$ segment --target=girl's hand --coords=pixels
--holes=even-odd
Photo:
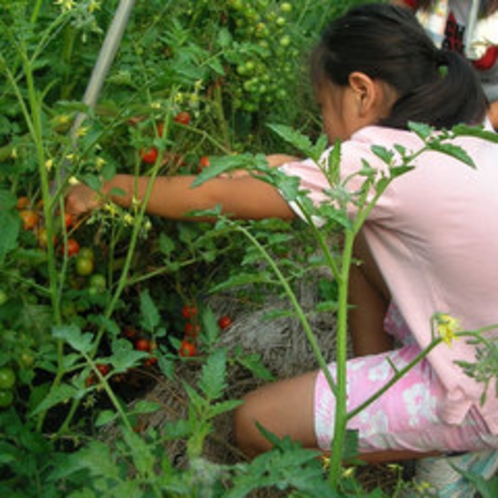
[[[79,216],[85,214],[98,208],[102,205],[102,199],[94,190],[83,184],[77,184],[72,186],[66,196],[65,203],[66,201],[66,211],[74,216]]]

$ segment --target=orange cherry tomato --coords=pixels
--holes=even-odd
[[[30,230],[34,229],[37,225],[39,220],[39,216],[35,211],[28,209],[24,209],[19,212],[19,214],[22,220],[24,230]]]
[[[145,351],[147,352],[151,350],[151,348],[150,341],[146,339],[142,338],[141,339],[137,339],[135,342],[135,349],[139,351]]]
[[[196,348],[195,344],[189,341],[185,340],[184,339],[181,343],[179,351],[179,355],[183,357],[191,357],[195,356],[196,352]]]

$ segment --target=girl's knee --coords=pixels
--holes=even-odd
[[[261,406],[257,399],[258,397],[257,392],[251,392],[243,397],[241,405],[234,411],[233,426],[234,436],[237,446],[241,449],[243,453],[249,457],[254,457],[261,453],[270,449],[270,445],[261,433],[257,426],[256,422],[261,423],[262,414]]]

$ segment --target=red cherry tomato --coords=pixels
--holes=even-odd
[[[202,156],[199,161],[198,168],[198,172],[201,173],[205,168],[209,167],[210,163],[209,157],[207,156]]]
[[[227,315],[224,316],[223,316],[218,320],[218,324],[221,329],[224,330],[230,327],[233,323],[231,318]]]
[[[102,376],[106,376],[109,373],[110,369],[110,365],[108,364],[97,364],[96,366],[97,370],[101,373]]]
[[[196,352],[196,346],[192,342],[185,340],[184,339],[181,343],[179,351],[179,355],[183,357],[191,357],[195,356]]]
[[[141,149],[140,154],[142,161],[148,164],[152,164],[155,163],[158,157],[158,153],[157,148],[153,147],[149,149]]]
[[[182,314],[186,319],[190,319],[196,316],[197,314],[197,307],[193,305],[184,305],[182,309]]]
[[[39,219],[39,215],[34,211],[29,209],[24,209],[19,212],[19,214],[22,220],[24,230],[31,230],[35,228],[38,223]]]
[[[188,336],[193,337],[197,337],[200,331],[200,327],[198,324],[194,324],[188,321],[185,325],[185,335]]]
[[[80,250],[80,246],[76,239],[72,239],[74,238],[69,238],[67,241],[67,254],[69,257],[74,256],[78,254]],[[61,253],[64,254],[66,249],[64,245],[62,245],[61,248]]]
[[[174,117],[174,121],[183,125],[188,125],[190,122],[190,115],[188,112],[184,111],[179,113]]]
[[[137,339],[135,343],[135,349],[141,351],[146,351],[146,352],[150,351],[151,347],[150,341],[146,339],[142,338],[141,339]]]
[[[67,229],[72,226],[73,222],[73,216],[69,213],[65,212],[67,213],[64,213],[64,221],[66,229]]]
[[[130,326],[126,326],[123,330],[123,334],[126,338],[130,339],[134,339],[137,337],[138,333],[136,329]]]

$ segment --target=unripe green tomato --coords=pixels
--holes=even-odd
[[[83,276],[87,276],[93,274],[94,264],[93,260],[88,258],[82,257],[79,256],[76,261],[76,271],[78,275]]]
[[[0,390],[0,409],[7,408],[12,405],[14,398],[13,392],[10,390]]]
[[[91,288],[94,288],[100,291],[104,290],[106,287],[106,279],[102,274],[96,273],[96,274],[91,275],[89,284]]]
[[[80,257],[89,259],[93,261],[95,258],[94,252],[91,248],[87,247],[84,247],[80,248],[78,255]]]
[[[16,381],[16,377],[14,372],[11,368],[7,366],[0,367],[0,389],[5,390],[9,390],[14,386]]]
[[[280,38],[279,42],[282,47],[288,47],[291,43],[292,41],[290,36],[286,35],[281,38]]]
[[[280,4],[280,10],[287,13],[292,11],[292,4],[288,2],[284,2]]]

